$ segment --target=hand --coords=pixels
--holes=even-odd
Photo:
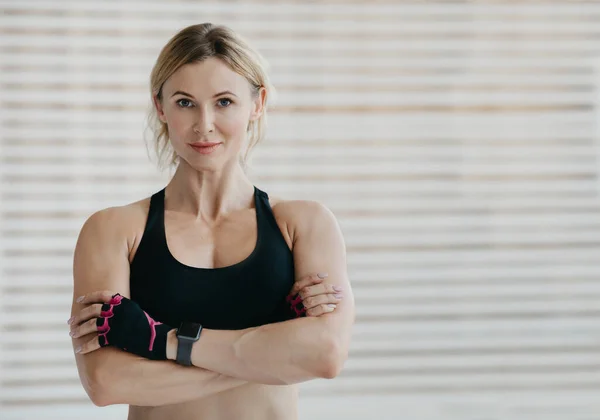
[[[155,321],[135,302],[120,295],[105,291],[100,291],[89,294],[78,299],[77,303],[91,304],[83,309],[69,320],[71,327],[70,335],[75,338],[81,337],[89,334],[94,334],[91,339],[77,349],[78,353],[85,354],[110,345],[140,356],[154,360],[166,360],[166,339],[168,331],[173,327]]]
[[[290,292],[286,299],[292,310],[296,313],[296,317],[309,316],[319,316],[334,311],[338,302],[342,299],[341,288],[330,284],[322,284],[323,280],[327,278],[327,274],[320,274],[310,275],[296,282]]]

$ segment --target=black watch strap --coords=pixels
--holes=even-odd
[[[191,359],[191,353],[194,342],[189,340],[185,339],[178,338],[178,344],[177,349],[176,362],[181,365],[188,366],[192,366]]]
[[[183,322],[180,326],[176,334],[178,341],[176,358],[176,362],[181,365],[188,366],[192,366],[191,356],[193,345],[199,338],[202,330],[202,325],[197,323],[191,323]]]

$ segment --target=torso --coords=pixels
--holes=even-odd
[[[194,226],[190,221],[166,209],[165,214],[165,225],[169,250],[178,261],[191,266],[213,268],[230,266],[243,260],[253,251],[256,241],[257,229],[255,209],[246,209],[230,213],[228,218],[221,223],[218,230],[211,231],[204,226]],[[129,240],[129,261],[132,262],[142,239],[150,205],[150,197],[142,200],[129,204],[132,216],[131,221],[134,225]],[[292,247],[291,233],[288,228],[291,221],[289,203],[276,197],[270,197],[269,201],[282,235],[291,251]]]
[[[296,385],[281,386],[254,384],[248,384],[201,399],[184,403],[155,407],[144,407],[130,406],[128,420],[223,420],[297,420],[297,410],[298,390]]]
[[[257,246],[257,221],[255,207],[232,212],[217,226],[211,229],[204,225],[194,223],[167,209],[164,213],[164,230],[169,253],[180,265],[200,269],[191,271],[196,274],[219,272],[230,273],[229,269],[221,271],[219,269],[233,266],[247,260]],[[286,386],[273,386],[257,384],[248,384],[198,400],[179,404],[156,407],[144,407],[130,406],[129,420],[196,419],[237,419],[242,420],[257,419],[266,420],[295,419],[297,410],[297,389],[296,385]],[[129,260],[132,265],[132,276],[136,256],[143,238],[150,206],[150,197],[129,205],[130,222],[131,229],[128,236]],[[293,241],[293,207],[282,200],[270,198],[271,210],[284,243],[291,252]],[[232,319],[224,323],[223,328],[235,328],[239,323],[237,319]],[[132,284],[131,298],[135,300],[136,287]],[[254,321],[267,318],[255,317]]]

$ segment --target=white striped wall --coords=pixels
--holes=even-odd
[[[162,187],[167,179],[148,161],[142,138],[150,69],[161,47],[179,28],[204,21],[227,24],[247,37],[269,60],[279,100],[271,110],[269,136],[253,157],[252,180],[272,195],[321,200],[336,213],[346,237],[350,275],[356,296],[357,320],[350,358],[342,375],[331,381],[316,381],[302,385],[301,418],[448,420],[502,419],[590,420],[600,413],[600,103],[600,1],[477,1],[465,2],[355,1],[281,2],[37,1],[0,1],[0,124],[0,317],[0,419],[125,418],[126,406],[94,408],[79,383],[66,326],[72,290],[72,251],[82,222],[95,210],[140,199]]]

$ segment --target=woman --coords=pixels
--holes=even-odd
[[[162,50],[151,74],[151,91],[158,130],[155,143],[159,154],[177,168],[166,188],[143,200],[93,213],[81,229],[74,254],[74,301],[69,322],[81,382],[95,405],[130,404],[129,419],[296,419],[297,383],[316,378],[333,378],[340,372],[347,356],[355,304],[347,276],[344,241],[332,212],[316,202],[272,199],[248,180],[243,168],[248,152],[263,136],[270,85],[259,55],[231,30],[206,23],[182,29]]]

